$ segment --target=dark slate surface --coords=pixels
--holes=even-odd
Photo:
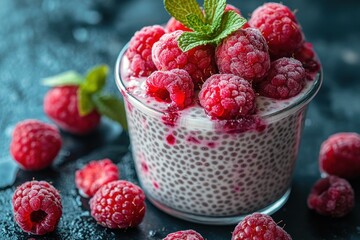
[[[148,209],[143,223],[137,228],[125,231],[112,231],[98,226],[89,215],[87,200],[80,197],[74,186],[74,171],[90,160],[108,157],[113,159],[118,165],[124,178],[137,183],[129,148],[129,139],[120,127],[109,121],[103,121],[99,129],[93,134],[87,137],[76,137],[63,133],[64,143],[61,153],[52,168],[39,172],[26,172],[18,169],[13,163],[9,154],[10,135],[15,124],[23,119],[34,118],[49,122],[42,110],[42,98],[48,89],[39,84],[39,79],[70,69],[75,69],[81,72],[96,64],[105,63],[113,67],[118,53],[134,32],[142,26],[165,22],[168,17],[162,6],[162,1],[138,0],[127,1],[103,0],[84,1],[36,0],[0,0],[0,187],[0,239],[28,239],[32,237],[21,232],[12,219],[11,198],[16,186],[33,178],[51,181],[61,192],[65,212],[55,233],[34,239],[145,239],[154,240],[164,238],[169,232],[191,228],[195,229],[208,239],[230,239],[234,226],[215,227],[195,224],[176,219],[161,212],[147,202]],[[320,176],[317,163],[318,152],[321,142],[333,133],[341,131],[351,131],[360,132],[360,46],[360,21],[357,21],[360,10],[360,2],[355,0],[339,1],[313,0],[292,1],[282,1],[293,9],[298,9],[297,16],[302,25],[308,40],[312,42],[317,50],[323,64],[324,72],[324,85],[310,107],[307,118],[290,198],[286,205],[272,217],[292,235],[293,239],[360,239],[360,181],[351,182],[356,192],[356,206],[353,212],[343,219],[333,219],[319,216],[307,209],[306,198],[311,186]],[[252,1],[229,1],[242,9],[245,15],[250,12],[263,1]],[[111,76],[106,90],[118,94],[113,76]]]

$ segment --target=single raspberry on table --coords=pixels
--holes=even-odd
[[[309,80],[314,80],[315,76],[320,70],[321,66],[320,62],[317,57],[313,48],[312,44],[308,42],[305,42],[294,54],[294,58],[298,60],[302,63],[304,68],[306,72],[306,78]]]
[[[216,119],[236,119],[244,116],[253,114],[256,108],[255,97],[255,93],[250,83],[241,77],[231,74],[214,74],[203,84],[201,91],[199,93],[199,98],[200,104],[208,115]]]
[[[297,95],[304,87],[306,74],[301,62],[293,58],[288,58],[284,57],[279,59],[278,59],[271,63],[270,71],[264,80],[259,83],[258,88],[259,92],[261,95],[276,99],[286,99]]]
[[[103,160],[92,161],[84,166],[82,169],[76,171],[75,176],[75,182],[77,187],[80,191],[80,194],[86,197],[91,197],[95,194],[98,189],[107,183],[114,181],[119,179],[119,171],[116,165],[109,159],[101,159]]]
[[[165,28],[168,33],[173,32],[177,30],[179,30],[191,32],[192,30],[187,27],[173,17],[171,17],[167,23],[165,27]]]
[[[28,119],[17,124],[14,129],[10,146],[10,152],[16,162],[25,170],[40,170],[50,166],[61,149],[62,141],[59,131],[55,126],[33,119]]]
[[[217,72],[216,66],[214,58],[214,47],[210,45],[204,45],[196,47],[188,51],[184,52],[179,48],[178,43],[178,39],[183,32],[184,31],[178,30],[171,33],[164,34],[160,39],[160,40],[153,45],[152,54],[153,60],[157,69],[163,71],[175,69],[183,69],[187,71],[191,77],[193,81],[196,88],[201,86],[202,84],[208,77]]]
[[[256,82],[261,80],[266,74],[270,67],[270,58],[267,44],[264,38],[258,30],[253,28],[247,28],[243,30],[240,29],[223,40],[221,44],[217,46],[215,54],[216,62],[220,73],[231,73],[240,76],[247,80]]]
[[[353,208],[355,204],[354,196],[354,192],[349,182],[344,179],[334,176],[328,176],[328,177],[321,179],[316,182],[312,188],[307,200],[308,207],[314,210],[318,213],[322,215],[336,217],[342,217],[349,213]]]
[[[144,27],[140,30],[136,32],[130,41],[128,51],[127,49],[126,55],[130,62],[130,75],[135,77],[148,76],[154,71],[157,70],[152,60],[151,52],[153,44],[158,41],[163,34],[165,34],[165,29],[159,25],[150,26]]]
[[[204,240],[204,239],[199,233],[195,231],[190,229],[191,230],[184,230],[171,233],[166,236],[163,240]]]
[[[289,8],[281,4],[277,3],[266,3],[256,9],[255,9],[249,21],[250,26],[254,27],[259,29],[266,40],[269,46],[269,50],[270,54],[273,58],[277,58],[286,56],[290,56],[302,45],[303,41],[303,34],[300,25],[298,24],[294,14]]]
[[[62,206],[60,194],[54,187],[47,182],[43,181],[28,181],[17,187],[12,198],[12,203],[15,220],[22,230],[28,233],[36,235],[42,235],[54,231],[62,215]]]
[[[243,239],[245,240],[249,239],[280,240],[292,240],[291,236],[283,229],[275,223],[273,219],[269,216],[264,214],[258,213],[253,213],[253,214],[246,216],[235,228],[232,234],[232,240],[239,240]]]
[[[141,223],[145,214],[146,209],[145,202],[145,195],[141,188],[130,182],[123,180],[118,180],[107,183],[98,190],[90,201],[91,214],[96,221],[102,226],[110,228],[121,228],[119,229],[134,227]]]
[[[170,102],[172,107],[174,107],[180,110],[191,104],[193,100],[194,96],[194,85],[190,76],[186,70],[180,69],[175,69],[168,71],[156,71],[149,76],[146,80],[146,89],[148,94],[158,99],[160,99],[166,102]]]
[[[319,161],[321,171],[326,173],[330,175],[335,175],[341,177],[350,179],[355,178],[360,176],[360,135],[356,133],[352,132],[342,132],[331,135],[327,140],[325,140],[322,144],[320,148]]]
[[[78,107],[78,86],[63,86],[61,87],[54,87],[48,91],[44,98],[44,111],[51,120],[56,123],[59,127],[65,131],[75,134],[81,135],[86,134],[92,131],[97,127],[100,122],[101,115],[95,110],[84,116],[80,115]]]

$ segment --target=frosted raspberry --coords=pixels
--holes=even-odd
[[[314,80],[314,79],[316,75],[320,70],[321,66],[320,62],[314,52],[312,44],[308,42],[306,42],[294,53],[294,57],[302,63],[304,68],[306,72],[306,76],[307,80]]]
[[[170,103],[170,106],[180,110],[191,104],[193,100],[194,96],[194,85],[190,76],[186,70],[180,69],[175,69],[168,71],[157,71],[153,73],[146,79],[146,83],[147,93],[152,96],[163,101]]]
[[[130,41],[128,51],[127,49],[126,55],[130,62],[130,75],[136,77],[145,76],[149,76],[152,72],[156,70],[156,68],[152,60],[151,53],[152,47],[154,43],[158,41],[165,32],[164,28],[158,25],[152,26],[147,26],[136,32]]]
[[[231,73],[240,76],[247,80],[252,80],[255,82],[262,79],[270,68],[270,59],[268,51],[268,47],[265,40],[259,31],[253,28],[248,28],[246,29],[237,31],[226,38],[222,42],[216,49],[215,57],[218,68],[221,73]]]
[[[277,225],[271,217],[267,215],[259,213],[253,213],[253,214],[246,216],[235,228],[232,234],[232,240],[242,240],[240,239],[246,240],[250,239],[277,240],[292,240],[291,236],[283,229]]]
[[[213,46],[207,45],[199,46],[192,49],[186,52],[182,52],[182,50],[178,47],[178,43],[177,39],[184,32],[179,30],[174,32],[165,34],[161,37],[159,41],[154,44],[152,51],[152,55],[155,65],[158,69],[163,71],[168,70],[177,69],[177,68],[186,70],[190,75],[194,83],[194,86],[197,87],[201,86],[206,79],[217,71],[215,62],[214,57],[214,50]]]
[[[360,177],[360,135],[356,133],[352,132],[340,132],[332,135],[326,140],[322,144],[320,150],[319,158],[320,170],[328,174],[350,179],[351,178]]]
[[[12,203],[14,214],[14,219],[23,231],[36,235],[42,235],[54,231],[62,215],[62,206],[60,194],[52,185],[44,181],[28,181],[17,187],[12,199]]]
[[[305,81],[305,70],[302,65],[298,60],[291,58],[287,58],[283,57],[271,63],[271,67],[269,72],[265,80],[259,83],[259,93],[264,96],[270,97],[276,99],[286,99],[294,96],[298,94],[303,88]]]
[[[349,213],[353,208],[355,203],[354,198],[354,192],[350,184],[344,179],[334,176],[329,176],[325,178],[318,180],[314,185],[307,200],[308,206],[310,209],[314,209],[318,213],[322,215],[336,217],[342,217]]]
[[[95,194],[98,189],[104,185],[109,182],[114,181],[119,179],[119,172],[117,166],[109,159],[104,159],[102,160],[92,161],[84,166],[83,168],[76,171],[75,175],[75,179],[76,187],[80,190],[80,194],[86,197],[91,197]]]
[[[278,3],[266,3],[259,7],[253,12],[251,17],[249,21],[250,26],[254,27],[259,29],[265,38],[269,46],[269,51],[271,56],[275,58],[286,56],[290,56],[293,52],[301,46],[303,42],[303,34],[301,28],[297,22],[295,16],[288,7]]]
[[[110,228],[121,228],[119,229],[134,227],[140,224],[143,219],[146,210],[145,201],[145,195],[142,189],[130,182],[123,180],[117,180],[106,184],[99,189],[90,201],[91,216],[102,226]]]
[[[171,17],[167,23],[165,28],[168,33],[176,31],[176,30],[189,31],[189,32],[192,31],[192,30],[183,25],[181,22],[177,20],[173,17]]]
[[[206,113],[212,117],[218,119],[236,119],[254,113],[255,107],[255,94],[250,83],[241,77],[231,74],[216,74],[209,77],[204,84],[199,94],[200,105],[204,108]]]
[[[55,126],[37,120],[29,119],[17,124],[14,129],[10,146],[10,151],[15,161],[25,170],[40,170],[45,168],[52,164],[60,150],[62,145],[62,140],[59,131]]]
[[[204,238],[197,232],[193,230],[182,230],[184,231],[179,231],[172,233],[168,234],[163,240],[204,240]]]

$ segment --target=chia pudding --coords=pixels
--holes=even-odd
[[[175,216],[197,222],[217,224],[235,223],[248,214],[256,211],[270,214],[278,209],[285,203],[290,192],[290,187],[300,142],[307,105],[317,92],[321,84],[321,75],[317,75],[314,81],[308,81],[301,93],[294,97],[286,100],[278,100],[257,96],[256,102],[258,110],[254,118],[238,123],[211,120],[197,102],[183,110],[174,113],[167,111],[167,104],[145,95],[144,79],[128,77],[127,73],[129,62],[124,54],[125,47],[117,60],[116,71],[117,84],[124,97],[125,103],[133,156],[139,180],[149,200],[161,209]]]

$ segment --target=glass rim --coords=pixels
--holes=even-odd
[[[269,120],[278,116],[280,116],[285,113],[295,111],[301,108],[306,105],[315,97],[319,90],[322,84],[323,80],[323,71],[321,66],[320,69],[316,76],[314,80],[310,80],[314,82],[309,89],[307,93],[306,93],[295,101],[285,107],[273,112],[260,116],[260,118],[265,120]],[[158,115],[166,114],[166,112],[156,109],[145,104],[141,101],[135,96],[127,90],[125,85],[121,76],[121,67],[120,69],[121,62],[129,46],[129,42],[124,45],[117,58],[115,65],[115,78],[116,84],[121,93],[126,95],[149,111]]]

